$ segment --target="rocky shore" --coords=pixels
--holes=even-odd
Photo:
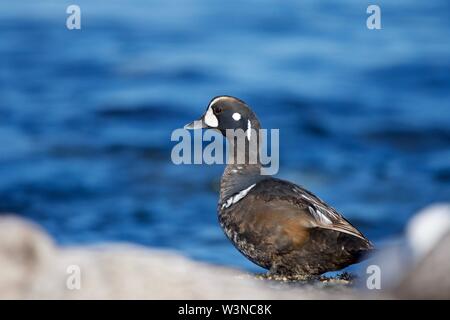
[[[36,224],[13,215],[2,214],[0,220],[0,299],[7,299],[304,299],[427,298],[450,298],[450,279],[448,273],[450,269],[450,233],[446,233],[420,262],[412,264],[411,270],[405,274],[395,287],[384,290],[367,290],[349,285],[348,281],[340,281],[336,279],[311,283],[292,283],[270,280],[240,271],[193,261],[175,253],[147,248],[129,244],[111,244],[99,246],[69,247],[60,247]]]

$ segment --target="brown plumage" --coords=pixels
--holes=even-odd
[[[247,194],[244,198],[232,206],[219,211],[219,220],[228,237],[245,256],[255,263],[269,270],[273,273],[289,275],[316,275],[329,271],[338,270],[359,261],[363,254],[372,249],[371,243],[354,227],[331,207],[309,192],[289,182],[272,178],[258,182]],[[317,219],[310,211],[313,206],[319,209],[332,223],[325,222]],[[301,196],[306,194],[308,199]]]

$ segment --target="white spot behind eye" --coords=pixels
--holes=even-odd
[[[211,106],[207,111],[204,118],[204,121],[208,126],[213,127],[217,127],[218,125],[218,120],[217,118],[213,113]]]
[[[241,118],[241,114],[239,113],[233,113],[232,117],[235,121],[239,121]]]

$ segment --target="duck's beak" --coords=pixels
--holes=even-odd
[[[205,114],[199,119],[188,124],[183,127],[186,129],[200,129],[204,128],[207,129],[211,128],[213,129],[217,129],[218,125],[218,119],[214,114],[211,108],[208,108]]]
[[[208,127],[204,121],[203,117],[201,117],[201,118],[190,123],[185,125],[184,128],[185,129],[192,130],[197,129],[208,128]]]

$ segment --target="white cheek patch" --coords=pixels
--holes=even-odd
[[[232,117],[235,121],[239,121],[241,118],[241,114],[239,113],[233,113]]]
[[[213,112],[211,108],[208,108],[208,109],[205,115],[204,120],[205,124],[209,126],[210,127],[218,127],[218,121],[217,117],[213,114]]]

